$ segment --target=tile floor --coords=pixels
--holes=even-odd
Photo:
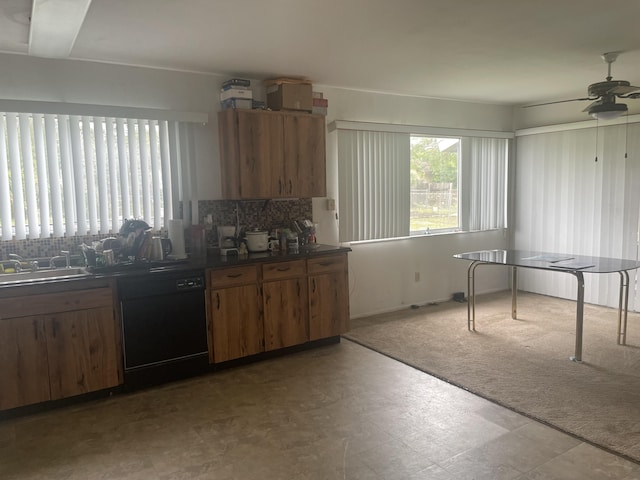
[[[492,479],[545,480],[549,479],[622,480],[640,479],[640,465],[619,458],[344,339],[342,343],[138,392],[85,403],[27,417],[0,422],[0,480],[185,479],[329,479]]]

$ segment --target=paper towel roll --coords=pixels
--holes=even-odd
[[[172,252],[170,257],[180,259],[186,258],[184,234],[184,230],[183,223],[182,219],[171,219],[168,223],[168,236],[172,243]]]

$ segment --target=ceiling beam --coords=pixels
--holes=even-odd
[[[33,0],[31,18],[31,23],[29,35],[29,54],[33,56],[55,58],[65,58],[69,57],[92,0]]]

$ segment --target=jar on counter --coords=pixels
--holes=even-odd
[[[286,244],[287,252],[290,253],[299,253],[299,244],[298,235],[293,232],[288,234]]]

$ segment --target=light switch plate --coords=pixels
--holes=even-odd
[[[335,199],[329,198],[328,197],[326,207],[328,211],[335,211],[336,208]]]

